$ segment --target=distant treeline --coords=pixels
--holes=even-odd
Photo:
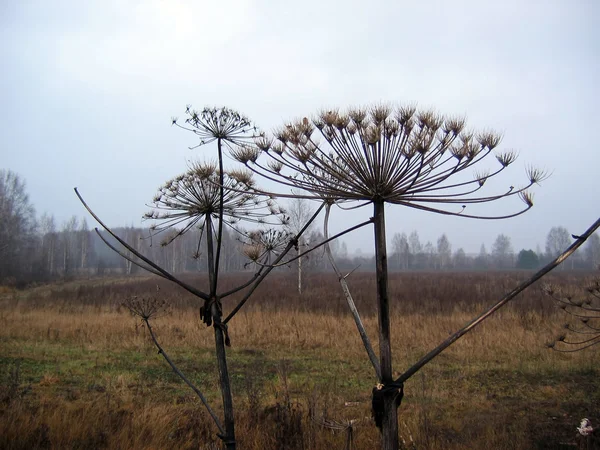
[[[80,276],[101,276],[109,274],[134,274],[142,270],[134,262],[126,260],[132,254],[119,245],[114,238],[103,231],[99,235],[88,227],[87,221],[74,216],[59,227],[52,215],[44,214],[38,219],[26,193],[24,180],[9,170],[0,170],[0,284],[19,284]],[[417,231],[394,234],[389,244],[388,257],[389,268],[394,271],[423,271],[440,270],[445,271],[535,269],[552,259],[569,246],[573,239],[565,227],[553,227],[547,235],[545,251],[524,249],[515,254],[509,236],[499,234],[489,253],[483,244],[478,255],[467,255],[461,247],[455,250],[446,235],[442,234],[435,244],[428,242],[422,245]],[[118,227],[113,232],[135,249],[171,273],[206,272],[206,256],[198,252],[205,247],[200,241],[205,238],[199,229],[191,230],[166,245],[162,237],[152,236],[150,228]],[[220,262],[222,272],[235,272],[256,270],[244,255],[244,244],[238,231],[225,227]],[[563,270],[595,270],[600,263],[600,237],[595,233],[584,246],[563,264]],[[333,241],[330,246],[340,268],[346,271],[357,270],[372,271],[375,265],[373,256],[349,256],[345,242]],[[331,270],[322,246],[302,258],[302,271],[325,272]],[[302,252],[324,240],[322,232],[312,231],[299,242]],[[299,266],[293,261],[276,270],[292,270]],[[298,203],[298,217],[303,217],[308,210]],[[120,251],[122,256],[111,249],[102,239]],[[304,221],[298,223],[302,229]]]
[[[102,238],[131,258],[131,253],[124,249],[104,230],[99,235],[88,227],[86,220],[73,217],[57,229],[53,216],[43,215],[29,234],[13,260],[4,259],[0,265],[0,280],[5,284],[24,283],[82,276],[131,275],[144,271],[108,247]],[[552,228],[548,236],[545,252],[524,249],[517,253],[513,251],[509,236],[500,234],[489,253],[483,244],[478,255],[467,255],[462,248],[453,251],[452,246],[445,234],[439,237],[435,246],[429,241],[423,246],[416,231],[407,236],[403,232],[393,235],[388,257],[389,268],[394,271],[470,271],[487,270],[536,269],[554,257],[572,241],[571,237],[563,227]],[[197,244],[204,238],[198,230],[189,231],[166,246],[159,237],[151,237],[150,228],[120,227],[112,231],[134,248],[172,273],[197,272],[207,272],[206,256],[197,252],[205,246]],[[222,250],[221,271],[230,273],[256,270],[244,254],[243,244],[235,231],[225,229],[223,237],[224,245]],[[585,246],[565,263],[564,269],[577,270],[594,270],[600,262],[600,238],[595,234]],[[374,271],[374,256],[349,256],[345,244],[334,242],[331,247],[341,270],[348,270]],[[321,247],[303,258],[303,269],[307,272],[326,272],[332,270]],[[313,245],[324,240],[321,232],[312,232],[305,241]],[[295,270],[296,263],[292,262],[278,270]]]

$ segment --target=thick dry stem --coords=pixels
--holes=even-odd
[[[220,185],[219,190],[219,221],[217,231],[217,244],[214,268],[214,276],[210,287],[211,295],[215,295],[217,288],[217,282],[219,271],[221,250],[222,246],[223,219],[224,211],[224,182],[223,163],[222,146],[221,139],[217,139],[219,169],[219,181]]]
[[[211,310],[213,321],[213,325],[215,337],[215,344],[219,375],[220,386],[223,402],[225,430],[225,436],[221,436],[227,450],[233,450],[236,448],[235,437],[234,417],[232,395],[227,363],[225,342],[224,335],[223,325],[221,321],[222,316],[219,308],[216,302],[213,302]]]
[[[298,257],[298,294],[301,295],[302,293],[302,258]],[[300,253],[300,245],[298,245],[298,249],[297,252],[299,256]]]
[[[205,221],[206,225],[207,249],[207,263],[210,289],[209,293],[211,302],[213,301],[216,294],[216,279],[214,255],[213,228],[212,220],[210,214],[206,214],[206,218]]]
[[[209,280],[211,287],[211,297],[208,304],[210,311],[204,310],[204,314],[210,314],[214,330],[216,356],[218,365],[220,389],[222,396],[224,414],[225,434],[220,436],[224,443],[226,449],[233,450],[236,448],[234,419],[232,395],[227,363],[224,333],[225,326],[222,322],[222,310],[220,298],[216,295],[217,281],[216,279],[217,275],[215,268],[212,222],[210,217],[207,213],[206,221],[207,231],[207,252],[209,276]]]
[[[393,383],[391,342],[388,286],[388,272],[386,246],[384,202],[380,200],[374,202],[374,233],[375,237],[377,290],[379,340],[381,375],[381,381],[384,385]],[[384,412],[382,426],[382,450],[398,450],[399,446],[398,433],[397,407],[395,402],[396,396],[392,390],[387,390],[384,399]]]

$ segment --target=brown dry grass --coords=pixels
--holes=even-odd
[[[201,406],[157,354],[141,324],[119,305],[126,295],[154,292],[157,280],[142,278],[131,281],[112,280],[41,287],[20,293],[12,291],[0,298],[0,448],[212,448],[215,430]],[[516,305],[511,305],[448,350],[407,383],[400,415],[402,439],[407,448],[454,449],[488,448],[493,449],[566,448],[573,444],[575,427],[584,415],[599,423],[598,351],[566,355],[546,350],[544,343],[559,332],[565,318],[534,287]],[[279,273],[262,287],[251,305],[232,320],[230,360],[240,449],[344,448],[345,432],[334,432],[322,426],[323,419],[342,421],[357,419],[354,448],[377,448],[378,432],[369,418],[370,391],[375,379],[333,276],[313,276],[302,299],[293,291],[294,279]],[[513,286],[524,274],[397,274],[392,281],[394,366],[401,371]],[[171,315],[156,320],[156,331],[162,345],[217,406],[219,402],[212,331],[200,325],[195,300],[161,282],[161,294],[173,304]],[[357,274],[353,279],[355,297],[371,337],[376,338],[373,274]],[[563,284],[577,284],[581,278],[563,275],[553,280]]]

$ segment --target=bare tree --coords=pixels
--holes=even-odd
[[[479,267],[485,269],[487,269],[489,265],[490,259],[486,249],[485,244],[482,243],[478,256],[475,259],[475,264]]]
[[[36,224],[35,219],[35,211],[29,200],[25,183],[17,174],[9,170],[0,170],[0,281],[8,277],[21,278],[24,274],[25,265],[30,258],[33,245],[33,241]]]
[[[418,232],[414,229],[409,236],[409,249],[411,260],[411,265],[413,268],[421,266],[423,257],[423,248],[419,238]]]
[[[439,262],[439,269],[446,269],[451,262],[452,254],[452,248],[450,243],[445,233],[441,235],[438,239],[437,244],[437,251]]]
[[[596,233],[590,237],[585,249],[586,251],[586,257],[587,263],[589,267],[595,269],[595,268],[600,269],[600,236]]]
[[[549,232],[546,239],[546,256],[549,258],[553,258],[562,251],[560,250],[564,248],[572,241],[570,235],[566,228],[560,226],[558,227],[552,227]],[[571,259],[571,268],[573,268],[573,259]],[[563,264],[562,268],[566,267]]]
[[[54,216],[44,213],[40,220],[40,231],[42,238],[42,256],[45,262],[44,263],[45,269],[50,276],[54,275],[55,267],[55,254],[57,243],[57,236]]]
[[[510,238],[507,235],[501,234],[497,236],[492,247],[492,254],[496,267],[502,269],[506,269],[514,267],[514,254]]]
[[[392,239],[392,245],[393,253],[396,259],[396,263],[398,268],[402,270],[408,270],[409,258],[410,254],[409,245],[407,237],[405,233],[395,233]]]
[[[143,236],[141,230],[132,226],[128,226],[120,230],[120,236],[137,252],[141,251],[141,240]],[[124,267],[124,273],[127,275],[133,275],[136,265],[132,262],[136,260],[135,255],[132,251],[127,250],[125,254],[129,257],[122,260]],[[162,261],[163,266],[168,268],[173,273],[174,273],[172,265],[168,265],[167,261]],[[163,256],[167,259],[166,255]]]
[[[571,242],[571,238],[569,233],[566,228],[560,226],[558,227],[552,227],[549,232],[546,239],[546,253],[549,258],[554,258]]]
[[[435,269],[436,267],[436,252],[434,247],[431,241],[427,241],[427,242],[424,247],[423,251],[425,258],[425,263],[427,268],[430,269]]]
[[[62,260],[63,276],[69,275],[73,269],[77,267],[76,261],[77,255],[76,249],[77,247],[77,238],[76,231],[78,226],[77,217],[73,216],[63,223],[60,234],[60,244],[62,248]]]
[[[465,269],[468,267],[469,263],[469,259],[466,254],[463,248],[460,248],[455,251],[453,258],[453,263],[455,268],[460,270],[461,269]]]
[[[89,230],[86,218],[85,217],[81,220],[78,235],[78,243],[80,255],[80,268],[82,271],[86,269],[88,262],[88,258],[91,250],[91,246]]]
[[[509,189],[493,195],[479,195],[487,180],[499,174],[517,158],[515,152],[493,153],[501,137],[489,131],[477,134],[466,131],[464,119],[445,118],[431,111],[417,111],[413,106],[393,109],[383,104],[367,109],[356,108],[344,113],[334,110],[323,111],[311,121],[307,118],[287,124],[275,132],[275,139],[264,136],[257,140],[254,146],[246,146],[233,153],[234,157],[252,170],[271,179],[277,179],[282,185],[308,192],[310,196],[339,204],[354,202],[356,207],[370,204],[373,208],[372,223],[374,227],[378,314],[380,379],[374,393],[374,408],[376,420],[382,431],[382,447],[387,450],[398,449],[397,407],[400,403],[403,384],[392,377],[392,355],[390,333],[388,274],[385,222],[385,204],[393,204],[441,214],[483,219],[502,219],[522,214],[533,206],[532,196],[527,189],[544,178],[544,173],[535,169],[527,169],[528,182],[522,187]],[[520,198],[525,206],[515,211],[490,217],[470,212],[469,206],[515,197]],[[474,178],[460,178],[464,171],[495,156],[497,168],[476,172]],[[268,158],[267,163],[258,159],[262,156]]]
[[[293,198],[289,203],[289,207],[286,212],[289,218],[286,227],[292,234],[297,234],[309,220],[314,213],[309,204],[308,200],[301,198]],[[297,260],[298,293],[302,295],[302,257],[298,257]],[[298,241],[296,251],[298,255],[306,249],[308,243],[305,237],[308,233],[304,233],[302,237]],[[306,231],[310,232],[310,228]]]

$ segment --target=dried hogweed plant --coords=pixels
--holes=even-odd
[[[576,352],[600,344],[600,277],[590,283],[587,287],[577,290],[566,290],[558,286],[545,285],[542,290],[556,301],[558,307],[571,317],[572,321],[565,324],[563,331],[554,341],[549,343],[548,347],[560,352]]]
[[[201,139],[196,147],[216,142],[217,163],[195,163],[183,174],[165,183],[154,198],[154,209],[144,217],[155,222],[150,228],[150,237],[163,236],[161,244],[166,246],[190,230],[200,230],[195,259],[205,255],[208,269],[208,286],[200,287],[187,283],[154,262],[120,238],[100,220],[84,201],[76,189],[77,194],[84,205],[96,220],[125,250],[118,248],[99,235],[109,247],[131,262],[151,273],[175,283],[194,295],[201,301],[200,316],[203,322],[214,329],[215,346],[224,416],[222,422],[211,408],[202,393],[177,367],[162,348],[151,325],[151,321],[158,313],[155,307],[161,303],[158,298],[150,300],[137,298],[128,299],[128,308],[145,322],[155,344],[169,365],[198,396],[213,419],[218,430],[217,435],[228,450],[236,448],[233,404],[226,349],[231,344],[227,325],[273,268],[269,263],[278,264],[296,244],[300,235],[305,231],[318,213],[314,215],[303,229],[295,235],[260,228],[253,232],[243,232],[236,227],[240,222],[251,223],[261,227],[286,223],[286,214],[269,195],[262,195],[254,184],[252,172],[245,169],[224,170],[223,148],[233,148],[258,138],[257,130],[245,116],[227,108],[207,108],[200,112],[188,107],[186,111],[187,118],[182,125],[174,118],[173,124],[192,132]],[[223,290],[219,285],[224,226],[234,228],[255,250],[245,252],[253,262],[259,262],[257,269],[245,282],[233,289]],[[225,318],[223,301],[239,291],[242,297]]]
[[[301,189],[306,195],[286,195],[321,200],[328,208],[335,204],[343,208],[358,208],[372,204],[373,216],[365,225],[372,223],[374,227],[377,286],[379,361],[375,356],[344,282],[342,286],[368,354],[374,367],[379,382],[373,390],[373,413],[379,420],[384,450],[399,448],[397,412],[403,393],[403,383],[426,363],[509,300],[511,296],[502,300],[439,346],[395,380],[393,374],[389,311],[388,274],[385,223],[385,204],[392,204],[440,214],[479,219],[504,219],[523,214],[533,206],[533,196],[529,189],[546,178],[546,172],[536,168],[526,168],[526,182],[518,188],[513,185],[494,193],[487,192],[490,180],[498,176],[517,159],[516,151],[496,151],[502,136],[490,131],[476,133],[468,130],[464,119],[443,116],[431,111],[419,111],[413,106],[390,107],[384,104],[367,108],[354,108],[344,112],[337,110],[322,111],[312,119],[304,118],[287,124],[275,131],[272,137],[263,135],[256,138],[253,144],[246,143],[232,147],[230,152],[233,157],[255,173],[291,189]],[[485,203],[502,202],[516,197],[518,206],[501,214],[487,215],[471,208]],[[346,279],[336,270],[341,281]]]
[[[356,202],[361,206],[372,203],[376,259],[379,330],[379,364],[374,364],[381,388],[377,390],[377,403],[383,408],[381,425],[384,448],[398,448],[397,399],[401,394],[402,384],[394,381],[390,340],[388,276],[385,226],[385,203],[401,205],[426,211],[465,217],[498,219],[516,216],[533,207],[532,196],[527,189],[545,177],[544,171],[528,169],[528,182],[521,188],[511,187],[497,194],[480,194],[489,179],[498,175],[516,159],[516,152],[494,153],[501,137],[493,132],[474,133],[466,130],[465,121],[459,118],[446,118],[431,111],[418,111],[412,106],[392,108],[382,104],[369,108],[356,108],[344,113],[336,110],[323,111],[312,120],[307,118],[287,124],[275,132],[273,137],[262,136],[254,140],[254,145],[239,145],[231,150],[232,156],[256,173],[289,187],[307,192],[306,197],[322,199],[327,203]],[[491,217],[466,212],[468,206],[505,199],[518,196],[525,205],[514,212]],[[497,169],[476,173],[473,179],[460,178],[461,173],[490,157],[497,159]]]

